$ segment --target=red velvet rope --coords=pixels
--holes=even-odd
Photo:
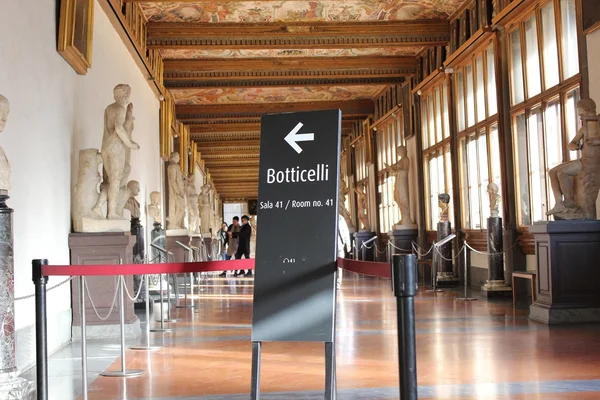
[[[233,270],[246,270],[255,268],[255,259],[242,259],[238,260],[174,263],[144,264],[122,264],[100,265],[52,265],[42,266],[42,276],[102,276],[133,275],[156,274],[172,274],[202,272]],[[359,261],[350,259],[338,258],[338,267],[356,273],[381,277],[386,278],[390,278],[391,274],[391,269],[389,263]]]

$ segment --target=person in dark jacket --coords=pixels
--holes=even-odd
[[[250,259],[250,242],[252,231],[251,225],[249,223],[249,218],[246,214],[241,217],[242,225],[240,232],[232,232],[231,237],[238,239],[238,247],[234,257],[237,259],[241,259],[243,254],[245,259]],[[246,277],[250,277],[253,275],[251,270],[248,270],[245,274]],[[240,270],[235,276],[244,275],[244,270]]]

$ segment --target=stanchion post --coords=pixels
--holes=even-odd
[[[46,286],[48,281],[48,277],[42,275],[42,266],[48,265],[48,259],[38,259],[32,261],[32,279],[35,285],[36,328],[36,365],[37,387],[37,400],[48,400],[48,362],[47,335],[47,326],[46,322],[47,318],[46,309]]]
[[[392,268],[392,281],[394,294],[397,299],[397,327],[398,337],[400,396],[401,400],[417,400],[418,396],[416,354],[415,310],[414,305],[414,298],[416,295],[418,287],[418,277],[416,263],[416,256],[412,254],[393,255]]]
[[[124,306],[124,276],[118,276],[119,304],[120,317],[121,339],[121,371],[104,371],[99,375],[106,377],[136,377],[142,375],[145,371],[137,369],[127,370],[126,367],[125,335],[124,320],[124,313],[125,315]]]
[[[195,308],[195,305],[193,303],[193,299],[191,304],[189,304],[188,299],[188,282],[190,279],[190,273],[184,273],[184,305],[181,306],[176,304],[176,308]],[[176,244],[183,248],[187,256],[188,262],[192,256],[192,249],[188,246],[176,240]],[[193,282],[189,281],[191,287],[192,286],[191,290],[193,295]],[[175,275],[176,280],[178,275]]]
[[[136,350],[140,350],[153,351],[157,350],[161,348],[161,346],[150,346],[150,318],[149,303],[150,299],[149,286],[149,274],[144,274],[144,280],[146,288],[146,302],[145,300],[146,324],[145,330],[146,332],[146,345],[138,346],[133,346],[129,349]],[[161,299],[162,297],[162,275],[159,275],[159,279],[161,279]],[[161,304],[161,315],[162,313],[162,302]]]
[[[468,260],[468,247],[466,241],[465,241],[463,249],[464,253],[464,290],[464,297],[460,298],[455,298],[455,300],[460,301],[475,301],[478,299],[473,297],[469,297],[470,287],[469,271]]]
[[[80,276],[79,281],[80,310],[81,328],[81,350],[82,358],[81,362],[82,366],[82,399],[87,400],[88,398],[87,368],[87,352],[86,313],[85,290],[86,280],[84,276]]]

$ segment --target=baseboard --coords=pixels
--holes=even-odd
[[[49,315],[47,321],[48,343],[48,353],[52,354],[71,342],[72,310],[68,309],[57,314]],[[16,331],[16,358],[18,371],[21,373],[31,368],[35,365],[36,355],[36,346],[35,342],[36,336],[35,325],[31,325],[22,328]]]

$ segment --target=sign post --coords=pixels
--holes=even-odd
[[[264,115],[262,119],[258,208],[258,219],[261,225],[257,238],[252,335],[253,355],[251,399],[260,400],[260,363],[262,342],[324,342],[326,367],[325,400],[336,399],[335,378],[335,325],[337,238],[338,220],[338,193],[340,162],[341,110],[320,111]]]

